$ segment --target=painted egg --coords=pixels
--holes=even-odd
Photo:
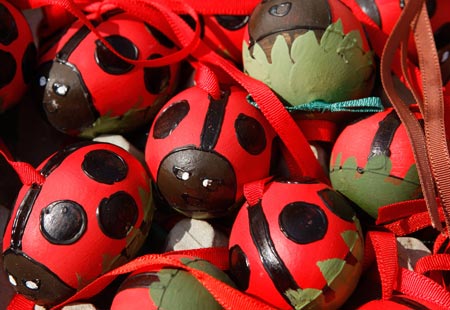
[[[133,258],[141,247],[148,233],[153,214],[152,196],[149,176],[141,163],[122,148],[107,143],[80,143],[68,147],[56,153],[43,162],[37,169],[46,180],[42,184],[24,185],[18,195],[14,209],[3,238],[3,266],[11,284],[18,293],[42,306],[52,306],[66,299],[102,274]]]
[[[230,252],[230,275],[241,290],[268,303],[278,309],[338,309],[352,293],[356,286],[362,271],[361,262],[363,258],[363,237],[358,220],[348,200],[325,184],[308,181],[293,182],[281,181],[273,181],[267,185],[261,199],[254,206],[247,203],[240,209],[231,231],[229,244]]]
[[[244,42],[243,53],[243,59],[244,71],[253,77],[264,82],[284,99],[290,106],[296,106],[318,100],[330,103],[365,97],[369,95],[373,88],[375,73],[375,65],[372,53],[369,49],[367,41],[361,24],[346,5],[336,0],[313,0],[303,1],[299,0],[285,1],[261,1],[250,16],[248,27],[248,42]]]
[[[20,10],[8,1],[0,0],[0,67],[0,111],[5,111],[20,101],[27,89],[32,79],[37,61],[37,52],[30,27],[25,17]]]
[[[378,217],[378,209],[382,206],[393,203],[422,197],[421,187],[412,149],[404,126],[395,112],[391,107],[385,111],[373,114],[346,127],[339,135],[332,149],[330,163],[330,179],[333,187],[355,203],[363,210],[374,218]]]
[[[181,92],[171,99],[160,111],[151,127],[145,151],[145,158],[158,191],[165,202],[174,209],[190,217],[201,219],[225,216],[231,214],[242,202],[242,188],[245,183],[269,176],[271,165],[273,144],[275,133],[259,110],[248,103],[246,99],[247,93],[242,89],[234,86],[223,92],[221,98],[215,100],[205,91],[195,86]]]
[[[121,59],[108,49],[81,21],[76,21],[54,46],[40,58],[36,95],[41,101],[43,109],[48,120],[56,129],[68,134],[90,138],[105,133],[122,133],[131,131],[147,124],[175,90],[177,84],[179,63],[160,67],[145,67],[131,64]],[[114,11],[103,15],[102,21],[93,21],[97,30],[112,47],[123,56],[135,60],[157,59],[172,53],[176,48],[170,40],[155,28],[127,14]]]
[[[149,268],[132,273],[121,285],[115,295],[111,306],[111,310],[131,309],[148,310],[166,309],[177,310],[193,309],[204,310],[219,310],[223,308],[199,281],[192,275],[186,271],[178,269],[164,268],[157,270]],[[188,266],[202,271],[231,286],[235,286],[226,273],[207,261],[200,259],[188,256],[179,258],[182,263]]]

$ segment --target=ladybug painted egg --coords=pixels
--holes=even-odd
[[[155,119],[150,130],[145,151],[145,159],[157,188],[163,199],[174,209],[190,217],[201,219],[225,216],[234,210],[242,201],[242,186],[247,182],[267,177],[270,172],[273,144],[275,133],[259,110],[248,103],[246,99],[247,93],[242,89],[234,86],[224,92],[219,100],[213,99],[206,91],[194,86],[179,93],[166,104]]]
[[[374,218],[377,218],[379,207],[393,203],[422,197],[421,187],[411,146],[404,126],[393,109],[389,108],[384,111],[372,115],[347,126],[339,135],[332,149],[330,163],[330,177],[332,185],[335,189],[345,195],[362,209]]]
[[[161,67],[146,67],[134,65],[121,59],[105,46],[81,21],[76,21],[55,45],[41,57],[38,81],[42,105],[48,120],[55,128],[65,133],[85,137],[92,137],[105,133],[121,133],[130,131],[148,123],[173,92],[176,87],[179,67],[178,63]],[[158,59],[175,51],[175,45],[157,29],[125,13],[116,13],[103,14],[103,21],[94,21],[97,30],[112,47],[125,57],[135,60]]]
[[[23,186],[19,194],[10,220],[7,226],[3,240],[3,258],[4,268],[11,284],[20,294],[42,306],[52,306],[66,299],[102,274],[133,258],[141,247],[148,233],[153,213],[153,209],[150,179],[143,165],[125,150],[115,145],[103,143],[81,143],[69,146],[51,156],[39,166],[38,171],[46,178],[42,185]]]
[[[166,267],[158,270],[150,268],[146,268],[133,273],[122,283],[113,299],[111,310],[121,310],[136,309],[143,310],[160,309],[183,310],[187,309],[206,310],[224,309],[220,305],[204,286],[192,275],[186,271]],[[179,258],[182,263],[192,268],[202,271],[231,286],[235,286],[227,274],[208,261],[192,257],[183,256]]]
[[[244,71],[253,77],[264,82],[284,99],[290,106],[296,106],[318,100],[330,103],[366,97],[371,93],[374,84],[375,68],[373,54],[370,50],[361,24],[349,9],[344,4],[337,0],[310,0],[304,1],[298,0],[284,1],[262,1],[251,14],[248,26],[248,42],[244,40],[243,55]]]
[[[37,52],[30,26],[21,11],[8,1],[0,0],[0,95],[0,111],[4,111],[18,103],[26,91],[34,73],[37,60]]]
[[[263,300],[278,309],[338,309],[354,290],[362,271],[361,261],[363,257],[363,239],[359,223],[348,201],[341,195],[325,184],[310,182],[293,182],[275,181],[268,184],[262,197],[255,205],[246,204],[240,209],[231,231],[229,244],[230,250],[230,270],[232,278],[240,289],[251,295]]]

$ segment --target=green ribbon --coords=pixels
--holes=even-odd
[[[295,106],[284,106],[290,112],[302,111],[305,112],[340,112],[344,111],[349,112],[358,112],[363,113],[376,112],[380,112],[384,110],[384,107],[382,103],[381,98],[377,97],[364,97],[366,98],[356,99],[332,103],[324,102],[326,101],[316,100],[308,103]],[[247,97],[247,101],[255,107],[259,108],[257,104],[249,94]]]

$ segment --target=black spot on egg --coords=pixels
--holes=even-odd
[[[190,109],[189,104],[187,100],[182,100],[172,104],[166,109],[162,112],[155,122],[153,130],[153,139],[163,139],[169,136],[173,131],[181,122],[187,115]]]
[[[134,65],[125,61],[118,56],[114,54],[114,52],[110,50],[98,39],[96,42],[95,58],[96,62],[102,70],[110,74],[117,75],[124,74],[130,71],[134,68]],[[138,50],[136,46],[128,39],[122,36],[118,35],[112,35],[104,38],[120,55],[133,60],[138,60]]]
[[[285,206],[279,216],[279,225],[281,230],[288,239],[299,244],[308,244],[322,239],[326,234],[328,226],[328,221],[326,215],[322,209],[317,205],[305,202],[294,202]]]
[[[107,150],[94,150],[87,153],[82,163],[82,169],[85,174],[90,178],[100,183],[107,184],[112,184],[116,182],[119,182],[126,178],[128,171],[128,166],[124,159],[117,154],[111,151]]]
[[[234,31],[242,28],[248,23],[249,17],[250,16],[244,15],[216,15],[215,18],[218,23],[223,27],[228,30]]]
[[[102,232],[107,236],[114,239],[121,239],[125,238],[130,230],[136,223],[138,216],[138,208],[136,203],[132,196],[124,191],[116,192],[108,198],[105,198],[101,201],[97,211],[97,218]]]
[[[18,37],[19,34],[18,31],[17,25],[13,15],[12,14],[3,4],[0,4],[0,43],[4,45],[8,45],[15,41]]]
[[[319,197],[321,198],[327,208],[331,211],[336,215],[345,221],[352,222],[355,214],[351,206],[349,201],[337,192],[331,189],[325,189],[318,192]]]
[[[85,231],[87,226],[87,216],[82,206],[75,202],[70,200],[62,200],[53,202],[42,210],[40,216],[40,229],[44,237],[50,242],[54,244],[63,245],[71,244],[79,240]]]
[[[246,255],[242,249],[239,245],[234,245],[229,252],[229,259],[231,275],[234,281],[238,285],[239,289],[244,291],[248,289],[250,278],[250,268],[248,260]]]
[[[144,67],[144,83],[147,90],[148,91],[153,94],[160,94],[164,92],[169,85],[171,75],[170,66],[161,66],[159,67]],[[159,54],[153,54],[148,58],[149,60],[154,59],[160,58],[163,56]]]
[[[267,142],[264,129],[262,125],[255,119],[251,117],[241,113],[235,121],[235,130],[238,142],[247,152],[253,155],[257,155],[264,151]]]
[[[1,50],[0,51],[0,62],[1,66],[0,73],[0,88],[1,88],[7,85],[14,79],[16,71],[17,65],[13,55],[11,53]]]

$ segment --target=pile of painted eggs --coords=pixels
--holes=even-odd
[[[264,112],[246,88],[212,66],[210,78],[198,73],[203,64],[200,52],[160,65],[146,65],[146,61],[169,59],[183,47],[177,35],[178,28],[166,21],[168,14],[157,14],[151,23],[144,21],[138,13],[107,1],[73,2],[86,19],[75,18],[65,9],[49,2],[0,0],[0,127],[1,149],[0,206],[9,215],[0,221],[2,254],[1,259],[5,289],[41,307],[55,307],[121,266],[159,255],[171,256],[175,265],[143,266],[118,279],[97,298],[81,300],[95,307],[115,309],[223,309],[223,300],[192,275],[194,269],[273,309],[336,309],[357,307],[352,302],[361,278],[365,276],[365,231],[375,228],[380,207],[422,198],[421,184],[407,130],[384,95],[379,79],[380,37],[372,37],[360,19],[343,0],[253,0],[244,15],[236,3],[236,13],[228,7],[218,14],[218,1],[205,8],[192,1],[185,2],[199,12],[200,47],[238,69],[242,78],[267,85],[267,91],[273,92],[305,134],[312,150],[329,178],[329,183],[293,173],[291,160],[274,124],[277,116]],[[426,1],[441,66],[441,77],[446,101],[450,76],[450,25],[448,0]],[[403,0],[369,0],[355,2],[382,35],[388,36],[403,9]],[[187,250],[212,247],[220,242],[205,241],[211,232],[194,230],[194,221],[201,221],[222,237],[221,248],[226,248],[226,267],[217,265],[198,254],[165,251],[169,241],[175,244],[188,236]],[[417,53],[411,37],[407,54],[412,64],[417,62]],[[409,101],[411,113],[422,123],[420,110],[414,101]],[[179,23],[195,28],[187,14],[180,14]],[[411,97],[400,78],[399,90],[408,101]],[[0,307],[8,305],[11,294],[0,295]],[[366,309],[380,296],[367,295]]]

